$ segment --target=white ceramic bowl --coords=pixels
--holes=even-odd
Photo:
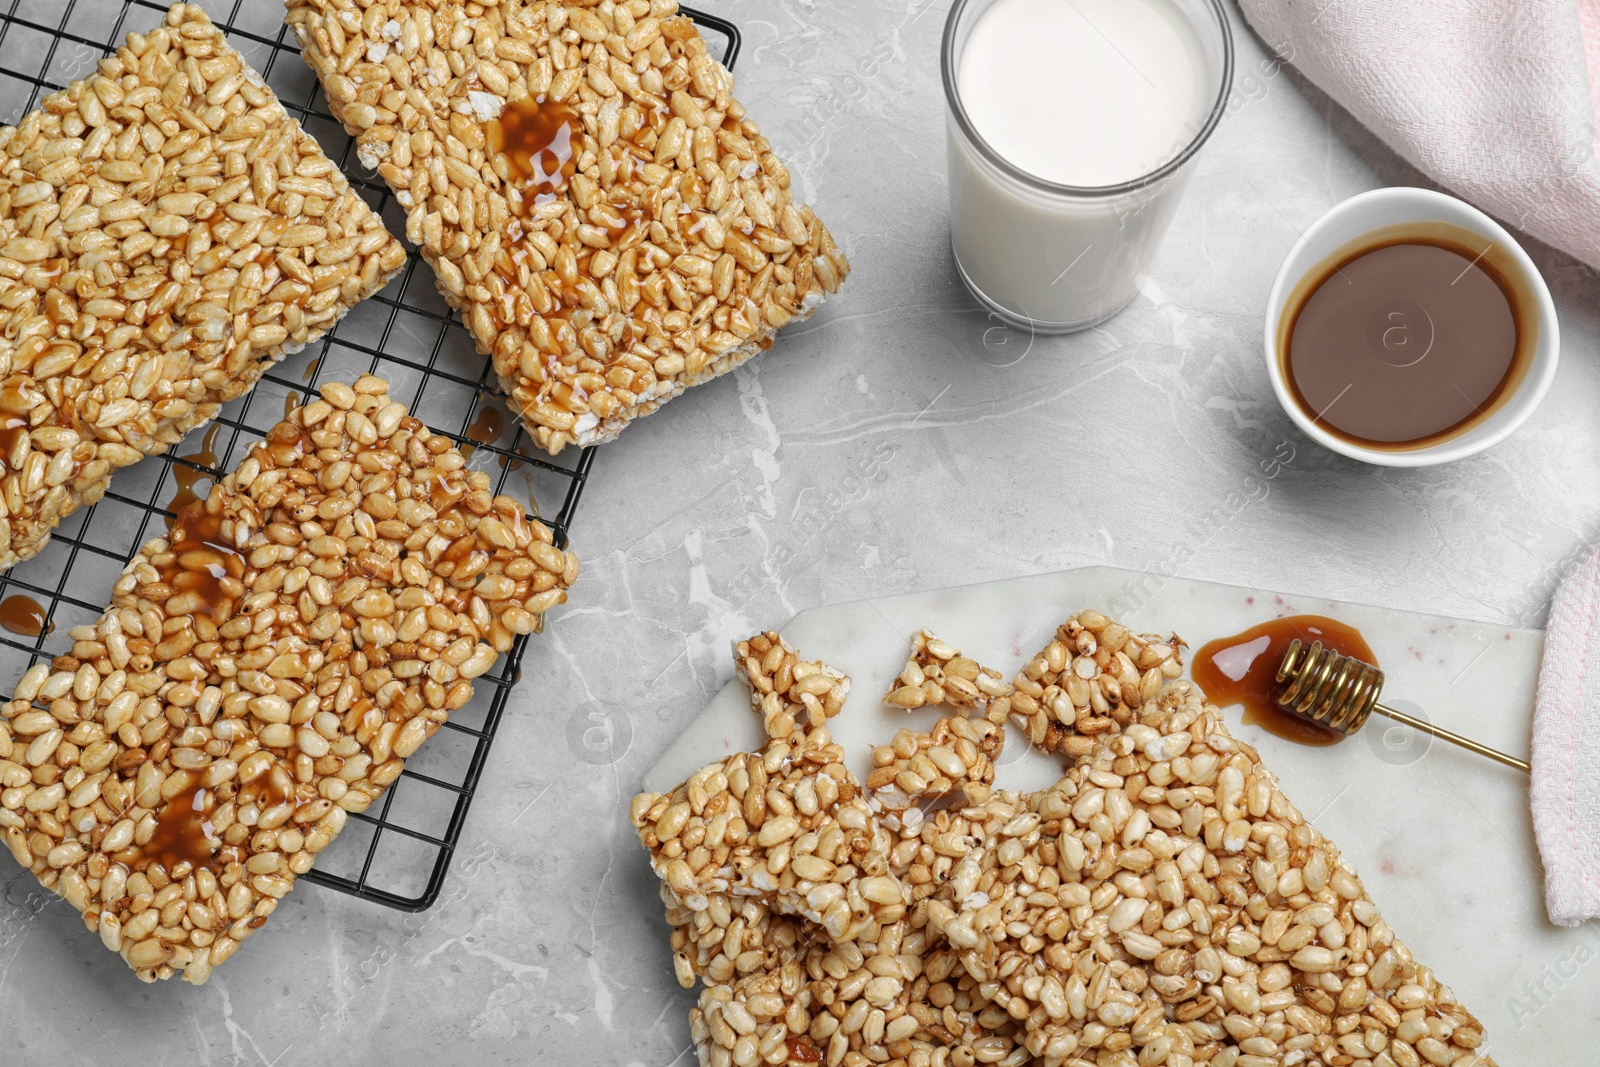
[[[1487,215],[1457,198],[1422,188],[1392,187],[1370,191],[1345,200],[1328,211],[1301,236],[1280,268],[1267,305],[1264,337],[1267,371],[1280,404],[1306,435],[1335,452],[1374,464],[1407,467],[1440,464],[1475,454],[1504,440],[1528,418],[1543,399],[1556,373],[1559,350],[1559,329],[1554,306],[1544,281],[1529,257],[1506,230]],[[1281,315],[1298,285],[1338,250],[1370,232],[1388,226],[1431,221],[1449,223],[1475,233],[1505,251],[1498,261],[1521,273],[1521,287],[1534,298],[1537,339],[1529,368],[1510,395],[1484,420],[1451,437],[1411,449],[1372,449],[1350,442],[1317,425],[1292,397],[1277,352]]]

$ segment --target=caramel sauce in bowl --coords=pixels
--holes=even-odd
[[[1547,286],[1529,257],[1505,229],[1477,209],[1453,197],[1428,190],[1400,187],[1374,190],[1338,204],[1304,232],[1282,265],[1267,306],[1263,338],[1268,374],[1281,406],[1303,432],[1332,451],[1381,466],[1421,466],[1442,463],[1477,453],[1507,438],[1534,412],[1553,380],[1559,355],[1559,327]]]

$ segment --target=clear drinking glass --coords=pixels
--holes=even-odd
[[[941,64],[946,106],[951,232],[954,257],[963,280],[977,299],[1003,320],[1039,333],[1065,333],[1090,327],[1114,315],[1132,299],[1178,204],[1192,160],[1222,118],[1232,77],[1234,47],[1221,0],[1169,0],[1192,25],[1205,58],[1212,105],[1191,137],[1150,172],[1116,185],[1085,187],[1057,184],[1024,171],[1001,156],[979,135],[962,104],[957,81],[960,60],[974,23],[995,0],[955,0],[944,29]]]

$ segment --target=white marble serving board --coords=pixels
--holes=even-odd
[[[1399,935],[1486,1025],[1492,1050],[1501,1065],[1593,1063],[1600,1027],[1600,926],[1563,930],[1549,923],[1542,903],[1542,875],[1527,806],[1525,775],[1376,717],[1363,733],[1330,748],[1309,748],[1240,724],[1238,708],[1227,711],[1233,731],[1256,746],[1298,808],[1339,846]],[[794,616],[780,632],[806,658],[826,661],[852,676],[851,696],[831,728],[864,778],[871,748],[905,724],[925,730],[940,713],[932,708],[909,713],[881,705],[881,697],[906,660],[910,635],[923,627],[1010,679],[1048,641],[1059,622],[1082,608],[1099,608],[1138,631],[1177,632],[1191,648],[1283,614],[1327,614],[1359,628],[1386,672],[1385,701],[1516,755],[1526,756],[1542,634],[1442,617],[1101,567],[1093,567],[964,587],[814,608]],[[664,791],[725,753],[759,747],[762,736],[741,682],[731,681],[646,774],[645,788]],[[1062,771],[1059,761],[1028,748],[1013,728],[998,770],[999,785],[1029,790],[1053,783]]]

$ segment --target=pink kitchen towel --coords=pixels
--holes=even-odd
[[[1535,708],[1530,798],[1537,841],[1545,869],[1546,906],[1552,922],[1571,927],[1600,914],[1600,632],[1600,545],[1589,547],[1555,593],[1549,614]]]
[[[1596,116],[1600,111],[1600,0],[1303,0],[1239,0],[1246,17],[1262,40],[1412,164],[1460,196],[1538,239],[1600,269],[1600,165],[1596,159]],[[1546,908],[1553,922],[1568,927],[1600,915],[1600,550],[1600,544],[1589,549],[1559,587],[1549,613],[1534,719],[1530,800],[1536,835],[1545,869]]]
[[[1600,269],[1600,163],[1596,157],[1596,115],[1600,110],[1600,0],[1239,0],[1242,11],[1261,39],[1419,170],[1458,195],[1520,230]]]

